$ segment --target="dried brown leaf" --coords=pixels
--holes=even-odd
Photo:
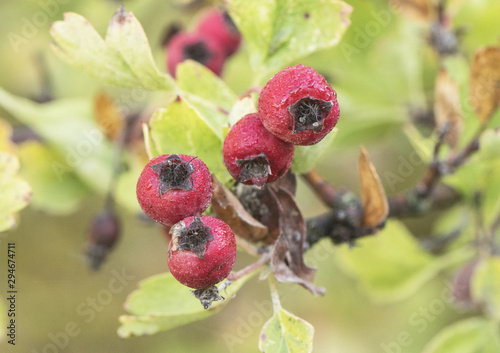
[[[272,183],[272,187],[276,187],[284,189],[294,196],[296,195],[297,183],[297,179],[295,174],[290,171],[289,170],[283,177]]]
[[[391,5],[404,16],[413,19],[424,21],[428,21],[433,18],[434,14],[434,10],[432,6],[430,6],[427,0],[387,0]]]
[[[325,292],[324,288],[318,287],[313,284],[316,269],[306,266],[303,259],[304,245],[306,234],[306,223],[292,194],[283,188],[271,188],[280,204],[280,217],[279,219],[281,232],[275,244],[271,260],[272,268],[276,279],[281,282],[287,282],[298,283],[315,295],[323,295]]]
[[[106,136],[110,140],[114,140],[118,133],[120,133],[124,127],[124,119],[122,114],[116,104],[106,93],[102,92],[95,97],[94,106],[94,112],[97,124],[101,130]]]
[[[275,195],[270,189],[269,183],[267,184],[261,189],[257,188],[252,185],[239,184],[233,189],[234,193],[247,212],[258,221],[267,227],[269,233],[261,241],[266,244],[273,244],[278,237],[280,233],[279,221],[280,213],[279,205]]]
[[[387,217],[389,209],[386,195],[381,183],[378,175],[371,161],[365,148],[362,145],[359,160],[359,172],[361,183],[361,194],[363,214],[361,222],[362,226],[376,227],[385,221]]]
[[[226,222],[236,234],[245,239],[255,242],[264,239],[268,233],[268,228],[257,220],[248,212],[245,209],[236,196],[232,193],[214,176],[212,176],[213,182],[213,189],[212,206],[215,216]]]
[[[478,265],[479,261],[478,259],[472,259],[460,268],[457,272],[453,281],[453,296],[455,300],[456,304],[467,308],[471,308],[476,305],[471,295],[471,281],[475,271]]]
[[[498,108],[500,103],[500,47],[495,46],[491,46],[476,51],[471,67],[469,89],[469,97],[472,105],[481,122],[485,125]]]
[[[448,131],[446,135],[446,140],[451,147],[455,148],[462,132],[463,128],[463,116],[460,103],[459,87],[457,83],[451,79],[447,71],[443,69],[438,75],[436,79],[435,90],[435,98],[434,109],[436,125],[438,129],[443,129],[446,123]]]

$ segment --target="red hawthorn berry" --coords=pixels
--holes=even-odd
[[[197,32],[205,36],[208,36],[216,40],[221,44],[225,51],[226,57],[235,53],[239,47],[241,42],[241,35],[231,18],[227,12],[216,9],[208,11],[204,14],[199,23],[197,28]]]
[[[290,168],[294,153],[294,145],[278,138],[266,130],[259,117],[259,113],[252,113],[245,116],[236,123],[230,130],[224,141],[223,148],[223,156],[226,167],[233,178],[244,184],[262,186],[266,183],[272,182],[282,177]]]
[[[176,76],[176,68],[179,63],[185,60],[190,59],[198,62],[205,66],[217,75],[221,74],[225,60],[225,52],[223,48],[217,40],[200,34],[201,33],[191,33],[181,32],[172,36],[167,45],[167,68],[170,74],[174,77]]]
[[[170,232],[172,236],[168,250],[168,266],[172,275],[182,284],[193,289],[206,289],[218,283],[228,276],[235,262],[236,254],[236,242],[234,234],[229,226],[220,219],[208,216],[189,217],[172,226]]]
[[[212,196],[212,181],[209,169],[199,158],[181,154],[167,154],[153,158],[146,166],[139,177],[136,190],[138,201],[143,211],[152,219],[167,226],[172,225],[189,216],[201,214],[209,206]]]
[[[260,93],[258,101],[258,111],[265,127],[272,133],[283,140],[298,145],[310,145],[318,143],[334,128],[339,118],[339,107],[336,93],[321,75],[312,68],[302,65],[297,65],[292,67],[288,67],[274,75],[267,83]]]

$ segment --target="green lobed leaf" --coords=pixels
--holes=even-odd
[[[497,162],[500,158],[500,130],[487,130],[481,135],[480,142],[480,158],[485,161],[493,162]]]
[[[408,124],[408,107],[426,107],[426,94],[422,86],[423,68],[422,42],[421,27],[412,21],[405,21],[395,14],[389,15],[390,20],[380,27],[380,35],[371,36],[360,32],[367,22],[373,21],[375,12],[372,7],[358,6],[356,12],[357,27],[348,30],[339,47],[327,52],[331,57],[315,55],[307,59],[315,62],[320,72],[324,70],[337,93],[340,107],[339,131],[334,145],[345,147],[354,147],[373,141],[392,139],[400,134]],[[324,61],[337,64],[323,64]],[[384,88],[380,89],[382,82]],[[369,96],[364,92],[370,92]]]
[[[130,212],[138,213],[142,212],[137,199],[136,188],[139,177],[145,165],[140,165],[134,161],[135,162],[129,163],[129,169],[121,173],[116,185],[115,194],[115,198],[118,204],[119,204]]]
[[[462,166],[453,173],[444,177],[443,181],[457,190],[470,199],[472,199],[477,192],[481,191],[483,198],[483,210],[486,223],[492,222],[497,216],[500,211],[500,200],[498,197],[500,190],[500,184],[497,182],[500,177],[500,168],[498,148],[500,141],[500,135],[496,132],[492,130],[487,130],[481,135],[480,142],[480,149]]]
[[[500,197],[497,196],[500,195],[500,184],[498,181],[500,178],[500,163],[497,159],[497,161],[485,162],[486,167],[484,170],[486,174],[481,176],[486,179],[485,182],[485,186],[481,189],[482,195],[482,210],[485,224],[491,226],[499,216],[500,212]]]
[[[50,32],[53,42],[51,47],[57,56],[71,66],[107,84],[151,90],[160,90],[175,91],[175,83],[171,76],[160,72],[155,65],[149,44],[143,29],[132,13],[125,13],[124,7],[120,7],[111,20],[105,41],[85,18],[75,13],[64,13],[64,21],[58,21],[52,24]]]
[[[187,60],[177,66],[177,83],[182,92],[180,93],[182,97],[190,107],[194,109],[220,139],[222,140],[222,129],[228,125],[229,113],[238,98],[234,92],[217,76],[211,71],[204,66],[192,60]]]
[[[238,98],[236,94],[231,90],[223,80],[203,65],[193,60],[185,60],[177,66],[177,82],[180,89],[186,92],[191,93],[210,101],[217,105],[221,108],[229,111]]]
[[[156,111],[150,121],[151,131],[151,138],[157,151],[161,154],[170,154],[175,153],[196,156],[202,160],[221,182],[225,183],[230,177],[223,163],[222,154],[222,141],[207,124],[194,109],[193,109],[183,100],[173,101],[166,109],[160,109]]]
[[[484,304],[488,313],[493,317],[500,320],[500,258],[495,256],[484,260],[477,266],[471,281],[471,292],[472,298],[476,301]]]
[[[22,174],[32,187],[34,191],[32,202],[33,206],[54,214],[68,214],[76,210],[83,198],[89,194],[89,190],[80,181],[72,170],[59,179],[53,168],[55,162],[61,164],[65,163],[55,151],[38,142],[33,141],[21,144],[19,148],[19,156],[22,166]]]
[[[405,298],[413,294],[426,282],[444,268],[463,261],[471,255],[469,251],[461,248],[442,257],[435,258],[423,250],[409,231],[400,221],[388,221],[384,229],[375,235],[358,241],[354,248],[343,247],[337,250],[335,257],[340,267],[346,272],[359,280],[360,285],[375,301],[384,302]]]
[[[244,97],[236,102],[233,106],[230,112],[229,117],[229,125],[232,126],[238,122],[242,118],[247,114],[256,113],[257,109],[255,105],[253,97]]]
[[[256,0],[252,1],[240,0],[227,0],[227,6],[231,17],[243,35],[250,54],[250,62],[253,69],[262,75],[275,70],[293,61],[304,57],[318,50],[332,47],[338,44],[344,32],[350,24],[349,16],[352,10],[351,6],[339,0],[325,0],[320,2],[307,0]]]
[[[274,35],[274,29],[273,27],[275,19],[279,14],[277,12],[277,0],[255,0],[251,1],[239,0],[231,0],[226,2],[231,18],[237,26],[243,37],[246,45],[250,54],[250,63],[255,71],[263,64],[269,53],[269,46]]]
[[[236,293],[256,272],[254,272],[239,279],[228,286],[221,294],[226,300],[213,303],[209,310],[205,310],[198,299],[189,293],[189,289],[180,283],[169,273],[153,276],[141,282],[139,288],[131,293],[124,305],[126,310],[133,315],[124,315],[120,317],[121,325],[118,330],[118,335],[123,338],[144,335],[148,335],[167,330],[209,317],[221,310]]]
[[[294,156],[291,168],[294,173],[300,174],[305,173],[314,168],[316,164],[327,150],[330,146],[336,135],[338,130],[339,129],[335,128],[321,141],[315,145],[307,146],[295,146]]]
[[[260,352],[271,353],[303,353],[312,352],[313,344],[314,328],[311,324],[287,311],[281,308],[277,309],[274,314],[264,325],[260,335],[259,346]]]
[[[23,98],[12,95],[0,88],[0,106],[21,122],[29,126],[45,140],[50,146],[54,147],[62,159],[62,163],[55,160],[51,162],[51,166],[57,178],[61,180],[75,172],[86,185],[100,192],[106,192],[109,186],[109,181],[111,174],[112,147],[98,127],[93,117],[93,109],[90,101],[81,99],[61,99],[47,103],[39,104]]]
[[[11,228],[16,225],[14,214],[24,208],[30,201],[32,197],[32,191],[30,185],[18,177],[17,173],[19,169],[19,161],[17,157],[11,153],[0,151],[0,232]]]
[[[470,318],[451,325],[445,328],[436,335],[426,346],[423,350],[423,353],[496,353],[500,351],[500,344],[498,323],[490,322],[482,318]]]

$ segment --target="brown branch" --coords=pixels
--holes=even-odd
[[[314,169],[300,176],[308,183],[308,184],[316,194],[323,202],[326,206],[331,207],[335,200],[339,195],[335,188],[322,178],[320,174]]]
[[[376,227],[371,227],[356,225],[352,224],[347,218],[339,218],[339,212],[332,210],[322,215],[308,219],[306,223],[307,229],[306,248],[310,248],[317,242],[323,238],[329,238],[334,244],[339,245],[347,242],[350,246],[354,245],[356,240],[366,236],[373,235],[383,228],[385,224],[381,224]]]
[[[446,122],[440,130],[437,142],[436,142],[433,153],[433,158],[421,182],[416,186],[415,190],[415,194],[420,198],[425,198],[429,196],[432,192],[437,183],[443,174],[444,170],[442,165],[439,160],[439,153],[442,147],[445,142],[446,136],[450,128],[450,124]]]
[[[448,162],[448,165],[454,169],[464,164],[470,157],[474,152],[478,151],[480,147],[479,136],[478,136],[471,141],[457,156]]]
[[[432,210],[445,209],[450,207],[460,200],[460,195],[453,189],[443,184],[439,184],[434,187],[432,192],[427,198],[423,198],[414,191],[394,196],[388,199],[389,207],[389,217],[402,218],[412,216],[417,216]]]
[[[470,143],[459,153],[445,161],[439,160],[439,154],[444,144],[449,127],[446,123],[440,131],[434,150],[433,159],[423,177],[414,189],[409,192],[393,196],[388,199],[389,209],[389,217],[399,218],[420,215],[434,209],[442,209],[450,207],[460,199],[460,195],[453,189],[440,183],[442,177],[447,174],[452,173],[460,166],[467,162],[470,157],[479,149],[479,137],[484,129],[480,129]],[[367,227],[361,226],[359,221],[362,215],[362,211],[359,200],[348,192],[339,192],[321,177],[317,171],[313,170],[301,176],[316,194],[331,210],[324,214],[307,220],[307,238],[306,242],[309,247],[324,237],[330,238],[334,244],[348,243],[352,245],[359,238],[377,233],[385,224],[381,224],[376,227]],[[497,224],[500,228],[500,215]]]
[[[388,216],[399,217],[418,215],[424,213],[432,209],[449,207],[460,199],[459,194],[452,189],[440,183],[442,177],[453,172],[459,167],[467,162],[474,153],[479,150],[479,138],[485,127],[480,128],[469,144],[457,154],[444,161],[439,161],[439,153],[441,148],[445,141],[446,135],[448,131],[448,126],[446,123],[441,130],[434,149],[433,159],[423,177],[414,189],[409,192],[391,197],[388,201],[390,210]]]

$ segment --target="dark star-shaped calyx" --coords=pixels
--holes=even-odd
[[[180,156],[176,154],[172,154],[163,161],[151,166],[151,168],[159,177],[160,185],[159,187],[160,197],[166,192],[171,189],[180,189],[188,191],[193,190],[192,180],[191,175],[196,171],[191,161],[187,162],[183,161]]]
[[[186,61],[186,59],[190,59],[198,62],[202,64],[206,64],[211,58],[212,54],[205,43],[202,41],[189,45],[186,45],[183,50],[183,57]]]
[[[171,250],[173,251],[177,250],[182,251],[186,250],[191,251],[204,261],[204,256],[208,243],[214,239],[211,234],[211,227],[204,224],[200,217],[194,217],[193,222],[188,226],[182,221],[172,226],[171,230],[173,245]]]
[[[323,128],[325,119],[329,114],[333,106],[333,102],[315,98],[313,98],[309,96],[300,99],[296,102],[288,107],[289,112],[293,118],[293,133],[296,133],[307,130],[312,130],[317,133],[321,132]]]
[[[240,174],[238,180],[239,182],[243,182],[251,180],[254,185],[261,186],[265,184],[269,175],[271,174],[271,170],[269,161],[266,155],[262,152],[256,156],[244,159],[236,159],[235,161],[237,165],[240,169]]]

